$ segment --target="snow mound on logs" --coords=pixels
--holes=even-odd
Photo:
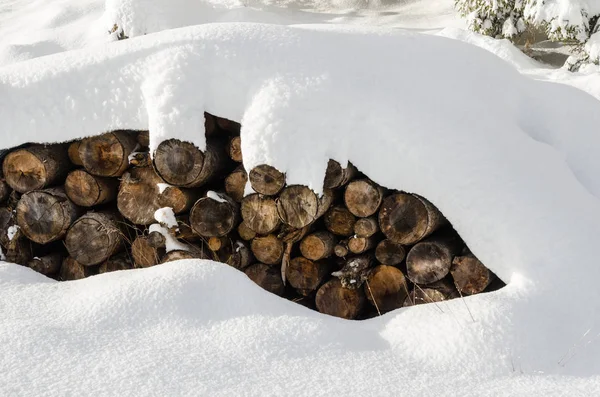
[[[413,392],[452,385],[465,378],[485,380],[471,386],[488,394],[486,379],[504,377],[511,383],[513,372],[591,375],[600,372],[600,295],[596,248],[600,227],[600,136],[594,133],[600,123],[599,103],[593,97],[570,87],[528,80],[491,53],[454,40],[393,30],[332,27],[288,27],[252,24],[216,24],[181,29],[30,61],[0,69],[0,138],[4,149],[29,141],[57,142],[117,129],[150,129],[151,147],[172,136],[205,147],[203,111],[240,122],[245,169],[266,163],[286,172],[288,184],[304,184],[320,192],[328,159],[352,162],[379,184],[424,195],[444,213],[477,257],[508,284],[505,289],[460,300],[399,310],[363,323],[341,322],[265,295],[235,271],[197,262],[105,275],[58,286],[15,266],[2,266],[0,298],[12,321],[5,336],[21,334],[31,357],[18,362],[35,364],[39,372],[22,373],[22,366],[1,373],[12,384],[30,373],[43,374],[35,379],[42,388],[88,367],[79,388],[100,378],[88,353],[104,361],[135,359],[137,377],[146,370],[156,375],[142,378],[159,391],[169,387],[151,363],[175,363],[180,389],[211,392],[264,391],[267,372],[275,394],[317,393],[325,385],[343,391],[350,384],[383,394],[403,383]],[[536,391],[554,380],[525,378],[517,383]],[[63,357],[61,374],[50,365],[40,368],[50,354]],[[128,372],[110,373],[116,387],[130,385]],[[8,343],[9,355],[23,355],[24,346]],[[79,344],[65,346],[60,337],[66,332]],[[47,324],[35,316],[44,310],[53,321]],[[39,343],[53,325],[52,343]],[[424,380],[439,376],[439,386]]]

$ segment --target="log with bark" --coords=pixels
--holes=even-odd
[[[71,166],[67,153],[68,147],[63,144],[56,144],[54,145],[34,145],[11,152],[4,158],[3,165],[3,172],[6,182],[11,188],[20,193],[24,193],[45,188],[61,183],[64,179]]]
[[[158,265],[165,254],[165,246],[166,240],[163,235],[155,231],[154,231],[145,236],[138,236],[133,242],[131,248],[131,252],[135,266],[135,267],[142,268]]]
[[[237,228],[238,235],[239,235],[242,240],[249,241],[256,237],[256,232],[249,227],[245,221],[242,221]],[[243,207],[242,210],[243,212]]]
[[[376,246],[376,240],[372,237],[367,238],[363,237],[353,236],[348,239],[348,249],[351,253],[356,254],[360,254],[364,253]]]
[[[371,216],[373,217],[361,218],[357,219],[354,225],[354,234],[358,237],[368,238],[373,236],[379,231],[379,227],[376,216]]]
[[[81,264],[71,257],[67,257],[63,260],[60,271],[59,279],[63,281],[77,280],[85,278],[98,273],[98,266],[85,266]]]
[[[245,188],[248,178],[248,176],[243,166],[240,165],[230,174],[225,178],[224,184],[225,188],[225,192],[233,199],[238,202],[242,201],[244,197]]]
[[[344,202],[349,211],[354,215],[358,217],[368,217],[376,213],[380,206],[384,196],[384,189],[369,179],[361,179],[350,182],[347,186],[344,193]]]
[[[240,123],[225,118],[219,117],[215,117],[216,125],[222,130],[235,135],[239,135],[241,130],[241,126]]]
[[[29,261],[27,265],[29,267],[35,271],[45,275],[50,276],[57,274],[60,270],[63,259],[63,257],[61,253],[56,252],[45,256],[40,257],[36,257]]]
[[[271,234],[266,236],[256,236],[251,242],[251,249],[254,256],[259,262],[269,265],[277,265],[281,262],[284,251],[284,243],[274,235]]]
[[[414,244],[426,237],[438,229],[447,222],[440,212],[433,204],[421,197],[416,195],[405,193],[396,193],[389,196],[383,201],[379,215],[379,222],[381,230],[387,238],[394,242],[399,244],[410,245]]]
[[[461,294],[470,295],[483,292],[494,279],[493,273],[487,268],[473,255],[469,254],[464,256],[458,256],[453,259],[450,271],[451,274],[457,289]]]
[[[132,258],[127,253],[123,253],[117,255],[110,258],[102,264],[99,268],[99,273],[103,273],[117,271],[133,269],[134,265],[133,266]]]
[[[137,135],[137,142],[141,148],[148,149],[150,145],[150,136],[149,131],[139,131]]]
[[[240,163],[238,162],[242,162],[243,158],[241,150],[241,140],[240,136],[234,136],[229,140],[227,149],[229,157],[234,161]]]
[[[331,267],[328,261],[313,261],[300,256],[292,259],[286,269],[286,280],[296,291],[305,296],[309,295],[315,291],[324,281],[328,275],[331,269]]]
[[[327,231],[321,230],[307,236],[301,241],[300,246],[301,252],[304,257],[313,261],[316,261],[327,258],[333,255],[336,242],[334,235]]]
[[[339,279],[331,279],[319,288],[316,295],[316,305],[318,310],[322,313],[346,319],[354,319],[359,315],[365,306],[366,298],[363,289],[359,288],[353,289],[344,288]]]
[[[224,262],[233,267],[239,270],[243,270],[249,266],[254,262],[254,258],[250,249],[247,244],[241,241],[236,241],[232,246],[231,252]]]
[[[72,163],[77,166],[83,166],[83,163],[81,158],[79,154],[79,148],[81,144],[82,140],[78,140],[71,142],[68,147],[68,157],[71,162]]]
[[[257,263],[246,268],[244,272],[250,279],[262,288],[276,295],[282,296],[285,290],[285,287],[282,280],[281,275],[278,269],[274,267],[261,263]]]
[[[0,204],[5,202],[9,197],[11,193],[11,189],[4,179],[0,179]]]
[[[345,185],[349,182],[355,177],[358,172],[356,168],[349,162],[346,167],[342,167],[340,163],[334,160],[330,159],[328,163],[325,175],[324,182],[324,188],[339,188]]]
[[[312,190],[306,186],[298,185],[293,185],[284,188],[281,193],[277,202],[277,208],[279,216],[282,222],[296,229],[300,229],[313,223],[324,214],[329,208],[333,200],[333,192],[329,189],[325,189],[321,198]]]
[[[120,130],[84,139],[79,146],[79,156],[84,167],[88,172],[96,176],[111,177],[119,177],[126,171],[129,166],[129,155],[135,150],[137,143],[137,138],[136,134],[130,131],[122,131]]]
[[[243,224],[256,233],[260,235],[264,235],[275,232],[279,227],[281,223],[279,218],[277,204],[275,200],[271,198],[257,194],[251,194],[251,195],[244,197],[241,203],[241,215],[243,220]]]
[[[396,267],[384,265],[379,265],[372,269],[369,273],[364,286],[364,292],[369,302],[377,309],[378,313],[382,314],[398,308],[402,307],[408,294],[408,287],[403,273]]]
[[[41,244],[46,244],[63,238],[71,225],[78,217],[81,211],[73,202],[69,200],[63,188],[50,188],[48,189],[29,192],[24,194],[18,202],[16,210],[16,217],[17,223],[26,237],[35,242]]]
[[[159,144],[154,154],[154,166],[159,176],[167,183],[175,186],[188,187],[198,187],[204,185],[211,179],[219,175],[223,169],[226,163],[225,155],[221,147],[212,141],[207,142],[206,150],[202,151],[192,143],[181,141],[177,139],[170,139]]]
[[[346,208],[342,206],[333,206],[324,214],[324,222],[327,229],[328,230],[335,235],[348,237],[354,234],[354,229],[356,222],[356,217]]]
[[[65,239],[65,245],[71,257],[80,264],[87,266],[98,265],[105,261],[113,255],[123,250],[125,237],[124,232],[124,222],[118,214],[111,212],[89,212],[78,219],[77,219],[69,229]]]
[[[391,266],[395,266],[399,264],[404,260],[406,256],[406,252],[404,247],[400,244],[394,242],[388,239],[385,239],[378,243],[375,249],[375,255],[378,262],[382,264]]]
[[[276,195],[282,190],[285,185],[285,175],[270,165],[263,164],[255,167],[249,172],[248,178],[254,191],[261,194],[269,196]]]
[[[196,233],[203,237],[224,236],[231,232],[238,224],[239,212],[239,205],[227,195],[213,192],[209,197],[204,197],[198,200],[193,206],[190,212],[190,225]]]
[[[115,200],[118,192],[118,180],[114,178],[99,177],[91,174],[81,169],[72,171],[67,177],[65,183],[65,191],[70,200],[75,204],[84,207],[90,207],[107,203]]]
[[[340,241],[335,245],[334,249],[334,253],[337,257],[341,258],[345,258],[349,253],[348,245],[348,241],[349,240],[345,239]]]
[[[459,254],[463,246],[463,244],[457,234],[451,231],[445,231],[420,242],[411,248],[406,258],[407,272],[408,279],[417,284],[429,284],[440,280],[447,276],[450,270],[454,256]]]

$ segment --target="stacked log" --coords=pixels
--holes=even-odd
[[[439,304],[443,301],[497,289],[504,284],[468,248],[434,204],[419,195],[385,188],[363,174],[351,163],[333,160],[328,162],[321,192],[316,192],[306,186],[287,183],[285,173],[270,164],[261,164],[249,169],[244,167],[239,123],[206,114],[207,145],[202,149],[189,142],[171,139],[158,144],[153,154],[149,152],[150,136],[147,131],[114,131],[64,144],[44,145],[25,145],[9,152],[3,159],[0,177],[0,246],[6,259],[59,280],[74,280],[102,273],[154,266],[182,259],[208,259],[222,262],[245,273],[250,279],[265,290],[330,315],[348,319],[364,319],[400,308],[425,303]]]

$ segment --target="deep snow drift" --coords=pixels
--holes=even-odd
[[[450,302],[404,309],[359,324],[326,317],[265,294],[234,270],[204,262],[179,263],[145,270],[107,274],[76,282],[57,284],[16,265],[1,265],[0,306],[4,321],[1,333],[6,360],[0,373],[0,383],[23,393],[28,386],[37,394],[61,394],[61,390],[111,392],[139,391],[141,386],[156,394],[308,394],[358,392],[454,395],[468,385],[475,395],[499,395],[517,390],[552,390],[559,396],[564,387],[593,391],[600,371],[600,292],[596,286],[600,271],[596,263],[596,240],[600,233],[599,135],[591,133],[600,125],[599,102],[592,97],[571,87],[528,80],[489,52],[450,39],[391,30],[338,28],[329,26],[295,27],[249,24],[215,24],[181,29],[25,62],[0,69],[0,137],[5,148],[29,141],[61,141],[119,128],[150,129],[152,146],[168,136],[188,139],[203,147],[203,111],[243,122],[242,145],[246,169],[265,162],[287,172],[288,183],[303,183],[320,190],[327,159],[349,160],[383,186],[421,193],[441,209],[477,256],[509,285],[505,289]],[[558,374],[596,376],[583,382],[553,377]]]

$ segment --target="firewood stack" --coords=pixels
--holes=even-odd
[[[344,165],[330,159],[324,179],[323,194],[317,194],[306,186],[286,184],[286,175],[266,163],[249,170],[243,169],[239,123],[206,114],[206,149],[202,151],[192,144],[173,139],[162,142],[150,159],[148,132],[115,131],[69,143],[48,145],[30,144],[4,153],[0,178],[0,244],[5,260],[27,266],[56,280],[73,280],[104,272],[152,266],[180,259],[210,259],[224,262],[243,272],[254,282],[266,290],[327,314],[348,319],[365,319],[405,306],[437,302],[500,288],[504,284],[475,257],[437,208],[425,198],[415,194],[387,189],[377,184],[350,164]],[[157,218],[157,210],[172,209],[173,221]],[[244,195],[248,181],[255,193]]]

